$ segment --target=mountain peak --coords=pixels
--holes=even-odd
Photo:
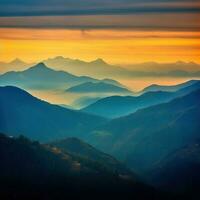
[[[39,63],[33,67],[42,68],[49,68],[42,62]]]
[[[62,60],[60,61],[65,60],[71,60],[71,59],[63,57],[64,56],[57,56],[49,60],[60,60],[58,61]]]
[[[90,62],[90,63],[101,64],[107,64],[103,59],[99,58],[98,58],[95,60]]]
[[[25,64],[25,62],[18,58],[16,58],[9,63],[11,64]]]
[[[66,59],[62,56],[56,56],[55,59]]]
[[[32,67],[32,68],[43,69],[50,69],[42,62],[41,62],[37,64]]]
[[[41,71],[45,71],[50,70],[48,71],[53,71],[53,70],[49,68],[42,62],[39,63],[33,66],[26,70],[27,71],[37,71],[35,70],[39,71],[37,70]]]

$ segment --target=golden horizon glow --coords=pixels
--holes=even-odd
[[[88,61],[101,57],[110,63],[117,64],[117,63],[126,64],[139,63],[151,61],[162,62],[174,62],[178,60],[189,61],[200,63],[200,32],[162,31],[145,31],[123,30],[87,30],[83,31],[79,30],[55,29],[33,29],[11,28],[1,28],[0,31],[0,60],[5,62],[13,59],[17,57],[28,62],[34,62],[49,58],[50,57],[61,56],[81,59]]]

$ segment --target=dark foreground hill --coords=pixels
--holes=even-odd
[[[89,162],[93,162],[95,164],[93,165],[99,166],[97,165],[103,166],[111,171],[119,173],[121,176],[128,177],[133,177],[133,174],[130,170],[121,163],[118,161],[113,157],[108,154],[102,152],[98,150],[92,146],[81,140],[77,138],[73,137],[74,138],[70,137],[72,138],[68,138],[49,143],[50,146],[59,148],[61,150],[64,152],[69,153],[77,157],[78,158],[86,160]],[[136,176],[134,177],[135,179],[136,177]]]
[[[196,140],[190,144],[178,149],[172,153],[168,155],[163,159],[156,164],[157,165],[155,169],[150,172],[149,171],[151,179],[150,182],[156,186],[163,189],[172,191],[178,193],[183,193],[183,194],[191,197],[195,197],[196,195],[196,200],[199,196],[200,178],[199,169],[200,171],[200,140]]]
[[[0,87],[0,131],[8,134],[14,136],[18,135],[23,134],[32,139],[35,139],[41,141],[45,141],[64,138],[70,136],[78,136],[82,137],[86,133],[93,128],[107,121],[104,118],[87,114],[77,111],[72,110],[55,105],[50,104],[46,102],[36,98],[32,96],[27,92],[16,87],[7,86],[5,87]]]
[[[163,190],[172,192],[177,194],[181,194],[186,199],[193,199],[195,200],[200,199],[199,189],[200,187],[200,177],[199,173],[200,167],[200,141],[198,138],[197,140],[176,150],[168,155],[157,163],[153,170],[148,172],[148,182],[158,188]]]
[[[63,151],[58,148],[46,145],[42,145],[37,142],[32,142],[22,136],[17,139],[8,137],[1,134],[0,137],[0,157],[1,161],[0,170],[0,198],[12,200],[15,199],[46,199],[55,200],[60,199],[100,199],[104,198],[131,199],[154,199],[165,198],[162,195],[150,187],[122,176],[116,172],[114,173],[108,169],[94,166],[91,162],[85,162],[83,158],[81,160],[74,155]]]

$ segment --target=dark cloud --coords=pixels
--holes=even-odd
[[[114,15],[110,16],[106,15],[96,15],[91,17],[90,15],[80,16],[48,16],[26,17],[0,17],[0,27],[9,28],[9,27],[16,28],[51,28],[56,29],[54,28],[63,29],[80,29],[84,30],[89,29],[124,29],[145,30],[149,31],[153,30],[174,31],[200,31],[199,20],[198,14],[185,14],[181,13],[177,14],[178,13],[168,14],[160,14],[149,14],[137,15],[138,14],[130,15]]]
[[[42,0],[44,1],[38,0],[0,0],[0,16],[44,16],[75,15],[99,15],[104,14],[109,15],[124,14],[147,13],[153,13],[157,12],[162,13],[195,13],[200,12],[200,7],[195,4],[199,1],[194,0],[190,3],[187,1],[181,0],[183,1],[165,0],[146,0],[142,1],[136,0],[79,0]],[[187,6],[184,4],[187,3]]]
[[[104,29],[108,28],[113,29],[129,29],[152,30],[177,30],[199,31],[200,5],[199,0],[193,0],[191,1],[185,0],[109,0],[0,0],[0,27],[13,27],[36,28],[59,28],[82,29]]]
[[[151,8],[145,7],[139,7],[133,8],[135,7],[131,8],[114,8],[92,9],[88,9],[80,10],[82,9],[70,10],[66,9],[66,10],[61,9],[59,10],[50,10],[46,11],[46,10],[25,11],[16,11],[18,10],[12,11],[1,11],[0,14],[1,17],[6,16],[54,16],[73,15],[100,15],[104,14],[108,15],[125,14],[144,13],[156,13],[154,12],[163,13],[198,13],[200,12],[200,8],[198,7],[192,7],[188,8],[182,7],[175,7],[171,8],[163,7],[155,7]]]

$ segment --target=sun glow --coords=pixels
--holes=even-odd
[[[2,61],[9,61],[17,57],[21,58],[28,62],[33,62],[59,55],[86,60],[91,60],[100,57],[111,63],[122,63],[126,64],[150,61],[165,62],[173,62],[179,60],[200,62],[200,32],[154,31],[144,31],[122,30],[77,30],[55,29],[42,29],[0,28],[0,52],[1,50],[0,59]]]

